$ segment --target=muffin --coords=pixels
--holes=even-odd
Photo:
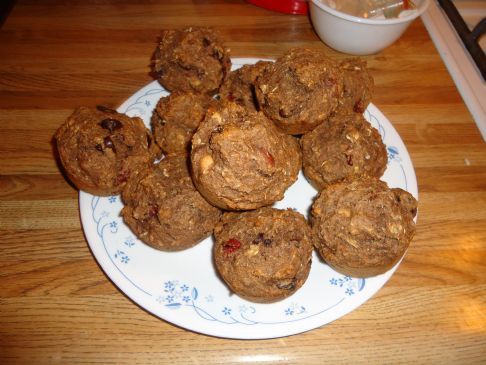
[[[360,114],[352,113],[334,115],[329,121],[318,126],[313,131],[306,134],[301,138],[301,143],[303,155],[303,172],[309,182],[319,190],[332,183],[345,179],[357,178],[363,176],[382,177],[387,165],[387,156],[386,147],[383,143],[380,135],[376,129]]]
[[[272,64],[266,67],[262,75],[256,79],[255,90],[259,106],[266,116],[275,122],[278,127],[286,133],[294,135],[306,133],[325,121],[337,107],[343,91],[343,76],[338,64],[320,51],[302,48],[297,48],[289,51]]]
[[[248,300],[258,302],[272,302],[280,300],[289,296],[299,289],[307,279],[311,267],[312,241],[312,233],[304,217],[300,214],[291,210],[282,210],[267,207],[256,210],[239,213],[235,212],[225,213],[220,221],[216,226],[214,232],[215,239],[214,256],[215,265],[222,278],[234,293]]]
[[[229,51],[222,43],[217,32],[211,28],[191,27],[181,30],[165,30],[154,53],[154,70],[161,85],[169,91],[177,91],[210,94],[211,95],[216,93],[230,71],[231,65]]]
[[[340,62],[339,66],[343,72],[344,87],[342,96],[339,103],[339,108],[345,111],[350,112],[363,113],[371,101],[374,89],[374,81],[366,66],[366,61],[359,58],[349,58]]]
[[[188,161],[185,154],[165,157],[159,164],[144,170],[130,178],[122,194],[125,205],[121,213],[124,221],[141,240],[158,250],[173,251],[186,249],[193,246],[210,235],[221,214],[220,210],[208,203],[194,187],[188,169]]]
[[[252,113],[243,107],[233,103],[226,102],[207,112],[206,117],[193,137],[191,156],[193,181],[200,192],[211,204],[226,210],[241,210],[254,209],[271,204],[283,198],[285,190],[296,181],[301,165],[301,152],[297,141],[294,137],[283,134],[279,129],[261,113]]]
[[[135,173],[151,165],[158,151],[157,147],[152,141],[152,135],[145,127],[143,122],[139,117],[132,118],[105,107],[95,109],[80,107],[73,112],[59,129],[55,136],[57,147],[61,162],[69,178],[76,187],[91,194],[103,196],[117,194],[121,192],[131,174]]]
[[[260,61],[255,64],[248,65],[244,65],[237,70],[231,71],[225,83],[221,86],[219,94],[222,100],[232,101],[253,111],[257,111],[258,107],[255,94],[254,85],[256,80],[267,66],[273,63],[269,61]]]
[[[214,100],[210,97],[204,94],[197,94],[181,92],[174,92],[169,95],[160,99],[153,113],[151,122],[155,141],[165,154],[180,153],[186,153],[190,151],[190,144],[192,137],[200,123],[203,119],[209,106]]]
[[[405,253],[415,233],[415,224],[413,219],[417,211],[417,202],[413,196],[404,190],[397,188],[390,189],[386,183],[376,178],[369,177],[356,180],[339,182],[328,186],[322,190],[313,204],[311,211],[311,224],[315,239],[315,246],[322,258],[333,268],[340,273],[356,277],[368,277],[384,273],[395,265]]]

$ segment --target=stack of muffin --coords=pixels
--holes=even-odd
[[[191,247],[214,233],[214,262],[222,279],[239,296],[257,302],[273,302],[289,296],[303,285],[310,271],[313,246],[326,262],[340,273],[360,277],[376,275],[387,271],[402,257],[414,234],[417,201],[403,189],[391,189],[380,179],[386,168],[388,154],[379,134],[361,115],[371,100],[373,81],[364,62],[358,59],[334,61],[320,51],[301,48],[292,49],[274,62],[260,62],[232,71],[229,52],[213,29],[193,28],[165,31],[155,52],[154,70],[161,85],[171,93],[159,101],[152,115],[152,133],[145,128],[140,118],[131,118],[105,107],[76,109],[56,134],[59,155],[68,176],[78,188],[96,195],[121,194],[124,204],[121,214],[125,222],[142,241],[159,250],[181,250]],[[291,209],[281,210],[271,207],[297,179],[301,166],[307,179],[319,192],[312,206],[309,222],[299,213]]]

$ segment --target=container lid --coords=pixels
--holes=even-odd
[[[247,0],[247,2],[266,9],[283,13],[305,15],[308,11],[308,5],[307,0]]]

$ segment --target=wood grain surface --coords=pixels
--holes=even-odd
[[[381,364],[400,363],[485,364],[486,358],[486,146],[420,20],[415,21],[398,42],[379,54],[366,57],[376,83],[374,102],[393,123],[409,149],[418,177],[420,212],[416,236],[404,260],[389,282],[368,302],[339,320],[309,332],[280,339],[246,341],[215,338],[187,331],[150,315],[123,295],[104,274],[91,254],[80,226],[77,191],[61,174],[52,149],[52,134],[76,106],[104,104],[115,107],[151,80],[149,63],[161,29],[197,25],[213,26],[219,29],[235,57],[277,57],[291,47],[302,46],[323,49],[333,58],[347,57],[326,47],[316,36],[307,17],[273,13],[238,0],[159,0],[119,1],[109,0],[45,1],[18,0],[0,30],[0,364],[238,364],[242,363],[289,364]]]

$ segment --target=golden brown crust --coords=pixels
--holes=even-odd
[[[293,137],[284,134],[280,131],[261,113],[251,113],[244,108],[234,103],[221,103],[217,109],[208,111],[206,117],[193,137],[191,156],[193,180],[196,186],[203,196],[214,205],[226,210],[241,210],[254,209],[271,204],[282,199],[286,189],[296,181],[301,165],[301,153],[297,140]]]
[[[377,275],[385,272],[398,262],[405,252],[415,232],[415,224],[413,220],[416,213],[417,202],[409,193],[401,189],[389,189],[386,183],[376,178],[364,178],[357,180],[340,182],[331,185],[322,190],[312,206],[311,215],[311,224],[316,240],[316,248],[325,261],[336,270],[344,274],[359,277],[365,277]]]
[[[229,49],[225,48],[220,39],[219,33],[210,28],[192,27],[180,30],[165,30],[160,42],[155,51],[154,69],[162,86],[170,91],[179,91],[210,94],[215,94],[230,72],[231,64]]]
[[[293,210],[279,210],[267,207],[253,211],[238,213],[225,213],[215,228],[215,235],[214,258],[217,269],[223,279],[236,294],[251,301],[260,302],[273,302],[288,297],[300,288],[306,280],[310,271],[312,248],[312,233],[303,216]]]
[[[357,178],[361,176],[367,176],[382,177],[387,165],[387,155],[386,148],[377,130],[368,123],[361,114],[351,112],[343,115],[339,114],[333,116],[326,122],[316,127],[313,131],[306,134],[300,139],[303,153],[303,171],[307,179],[319,190],[330,184],[344,179]]]
[[[95,195],[110,195],[120,193],[130,175],[152,164],[158,150],[152,140],[151,133],[145,127],[141,118],[132,118],[107,108],[93,109],[81,107],[74,111],[57,132],[55,137],[60,159],[70,180],[80,189]]]
[[[122,194],[125,205],[121,213],[125,222],[136,234],[144,242],[157,249],[171,251],[186,249],[193,246],[210,235],[221,214],[220,210],[209,204],[194,187],[188,169],[188,160],[185,154],[165,157],[159,164],[149,169],[145,169],[135,176],[132,176]]]

